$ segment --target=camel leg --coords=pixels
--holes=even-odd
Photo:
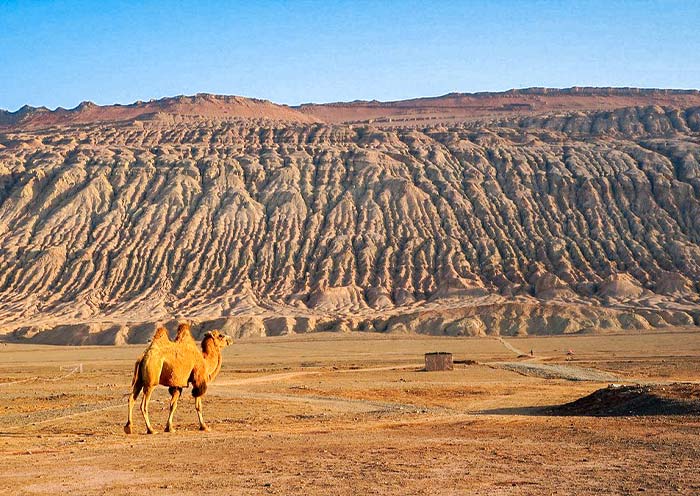
[[[169,415],[165,429],[165,432],[174,432],[175,430],[173,427],[172,423],[177,404],[183,388],[174,387],[170,387],[169,391],[171,395],[170,404],[170,411]]]
[[[202,431],[209,431],[209,427],[205,424],[202,413],[202,396],[195,398],[195,406],[199,420],[200,427],[198,428]]]
[[[143,385],[140,379],[136,378],[133,383],[132,390],[129,396],[128,403],[128,417],[127,422],[124,427],[125,434],[132,434],[132,417],[133,407],[142,389]]]
[[[154,385],[148,385],[144,387],[143,397],[141,403],[141,411],[145,421],[147,429],[147,434],[153,434],[157,432],[152,428],[149,417],[148,408],[148,404],[150,400],[150,397],[155,387]]]

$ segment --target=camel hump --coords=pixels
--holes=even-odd
[[[178,327],[175,342],[187,342],[189,341],[194,342],[194,339],[191,333],[191,329],[189,323],[181,323]]]
[[[164,327],[158,327],[153,337],[152,342],[153,343],[166,342],[170,342],[167,331]]]

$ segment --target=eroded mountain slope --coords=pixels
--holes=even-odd
[[[154,322],[184,316],[223,326],[238,335],[357,329],[459,334],[576,332],[590,330],[700,324],[700,108],[681,109],[646,107],[595,113],[573,113],[499,122],[399,129],[207,119],[147,120],[0,133],[0,317],[5,333],[46,342],[121,342],[146,340]]]

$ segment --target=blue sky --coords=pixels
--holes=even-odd
[[[84,100],[107,104],[202,92],[251,96],[289,104],[367,99],[391,100],[453,92],[493,91],[532,86],[566,87],[576,85],[700,88],[700,2],[694,1],[460,1],[233,1],[156,2],[0,0],[0,108],[15,110],[24,104],[72,107]]]

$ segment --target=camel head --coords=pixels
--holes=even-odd
[[[221,349],[233,343],[233,339],[217,330],[213,330],[205,334],[201,344],[202,348],[202,353],[204,357],[206,365],[206,382],[214,380],[220,371],[222,363],[222,356]],[[193,395],[196,397],[204,393],[206,389],[206,385],[202,385],[193,383]]]
[[[205,334],[202,342],[203,344],[208,341],[212,342],[220,349],[228,346],[233,344],[233,338],[217,330],[213,330]]]

